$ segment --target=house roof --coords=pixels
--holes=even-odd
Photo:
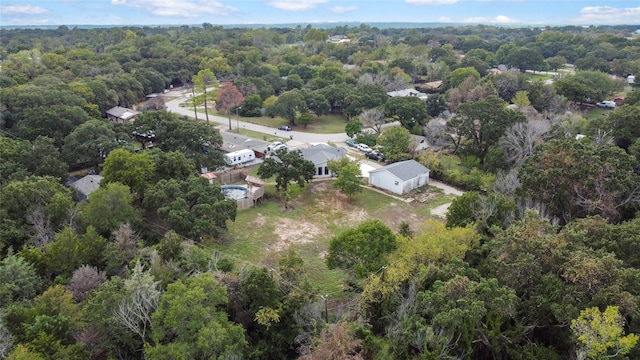
[[[213,180],[217,179],[217,176],[212,172],[208,172],[201,174],[201,176],[208,180]]]
[[[232,152],[240,150],[247,149],[255,150],[259,152],[266,153],[267,147],[270,143],[264,141],[251,138],[228,132],[221,132],[223,140],[223,145],[221,150],[227,152]]]
[[[414,160],[408,160],[406,161],[398,162],[377,169],[370,172],[370,174],[380,172],[387,171],[400,179],[404,181],[414,178],[419,175],[429,172],[429,169]]]
[[[411,96],[421,97],[425,97],[428,95],[417,91],[418,90],[407,88],[409,89],[404,89],[395,91],[387,92],[388,97],[398,97],[398,96],[402,97]]]
[[[139,114],[141,112],[118,106],[117,106],[110,109],[105,112],[109,115],[122,119],[127,120]]]
[[[87,196],[94,191],[99,188],[101,181],[103,177],[99,175],[88,175],[70,184],[70,186],[74,188],[84,195]]]
[[[428,88],[435,89],[439,88],[442,85],[443,81],[441,80],[437,80],[439,81],[426,82],[428,83],[423,84],[423,86]]]
[[[344,148],[334,147],[330,146],[326,144],[318,144],[302,150],[301,151],[304,158],[316,164],[324,163],[330,160],[338,160],[346,156]]]

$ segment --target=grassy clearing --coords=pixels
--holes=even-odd
[[[543,80],[551,79],[552,77],[552,75],[548,74],[530,73],[526,73],[524,74],[526,78],[532,81]]]
[[[284,142],[288,141],[289,139],[275,135],[271,134],[267,134],[251,130],[246,129],[242,128],[244,129],[240,129],[239,134],[250,138],[257,139],[269,142],[273,142],[277,141]],[[232,129],[234,130],[228,132],[237,134],[238,133],[237,129]]]
[[[608,116],[608,114],[612,110],[595,107],[585,112],[585,113],[584,117],[588,120],[594,120]]]
[[[281,201],[275,194],[274,185],[267,185],[267,200],[255,207],[238,212],[235,223],[229,223],[228,240],[221,244],[208,244],[225,254],[229,254],[238,260],[238,266],[249,264],[277,268],[277,260],[289,251],[294,250],[303,258],[310,280],[323,293],[333,294],[334,299],[343,296],[342,290],[346,274],[340,270],[330,270],[326,267],[325,258],[330,240],[339,233],[356,226],[365,220],[374,218],[382,221],[394,231],[398,231],[400,223],[408,221],[411,229],[416,230],[429,216],[429,209],[450,201],[452,197],[443,195],[441,190],[429,186],[412,195],[416,200],[409,203],[366,189],[352,201],[334,188],[332,180],[312,183],[303,189],[292,188],[291,209],[284,209]]]

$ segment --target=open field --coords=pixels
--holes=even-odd
[[[236,222],[229,224],[229,238],[226,243],[217,245],[210,244],[225,254],[229,254],[243,262],[275,268],[280,257],[293,248],[304,260],[312,283],[320,289],[321,293],[340,294],[346,276],[342,270],[328,270],[324,261],[331,238],[343,231],[356,226],[367,219],[380,219],[396,233],[403,221],[409,222],[411,230],[418,231],[421,224],[429,217],[431,209],[450,201],[454,197],[444,195],[441,190],[433,187],[427,187],[405,197],[405,202],[366,188],[353,202],[349,202],[346,195],[335,189],[332,181],[320,181],[311,183],[292,200],[290,209],[284,209],[281,200],[274,195],[273,188],[266,189],[269,196],[265,202],[255,207],[238,212]],[[407,197],[413,199],[410,203],[406,201]]]

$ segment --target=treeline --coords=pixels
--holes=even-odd
[[[592,121],[573,111],[582,103],[596,103],[624,91],[624,81],[608,76],[636,74],[640,66],[640,41],[628,27],[513,29],[483,26],[454,28],[383,29],[367,26],[333,28],[231,29],[205,24],[200,27],[27,30],[0,30],[0,128],[0,253],[0,355],[10,359],[253,358],[419,358],[526,359],[640,357],[636,338],[625,333],[640,333],[638,302],[640,243],[636,214],[639,206],[640,92],[627,91],[623,105]],[[131,124],[111,123],[102,117],[113,106],[135,107],[148,93],[206,81],[196,75],[211,72],[210,83],[230,82],[245,100],[237,107],[243,116],[271,115],[306,124],[330,112],[344,115],[348,131],[362,142],[381,145],[385,154],[397,160],[413,156],[408,133],[425,135],[440,152],[428,152],[419,158],[433,173],[482,192],[464,194],[453,203],[445,225],[434,222],[396,234],[377,221],[368,221],[332,239],[327,266],[343,268],[348,274],[340,312],[323,313],[324,301],[306,278],[303,260],[293,252],[282,257],[271,271],[201,247],[201,242],[226,240],[226,222],[235,220],[235,204],[197,174],[202,167],[221,167],[219,130],[163,111],[145,111]],[[65,182],[69,169],[103,168],[101,187],[87,201],[77,202]],[[529,80],[523,71],[563,69],[570,62],[578,69],[549,83]],[[426,103],[416,97],[387,97],[389,91],[415,87],[429,93]],[[155,133],[154,149],[141,149],[133,133]],[[471,172],[455,174],[444,153],[453,153]],[[403,127],[384,133],[380,125],[397,119]],[[327,42],[328,35],[343,35],[347,43]],[[428,90],[423,83],[442,80],[442,86]],[[362,132],[363,126],[379,130],[371,134]],[[501,64],[508,71],[490,72]]]

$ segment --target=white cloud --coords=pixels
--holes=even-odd
[[[441,16],[437,19],[436,20],[437,22],[446,23],[447,23],[451,22],[451,18],[450,17],[442,16]]]
[[[38,6],[26,5],[7,5],[3,6],[0,6],[0,13],[7,14],[41,14],[46,13],[49,11],[46,9]]]
[[[571,19],[571,23],[588,24],[637,24],[640,18],[640,7],[632,8],[617,8],[606,6],[594,6],[590,7],[585,7],[580,11],[580,15],[578,17]]]
[[[331,8],[330,10],[335,13],[341,14],[357,10],[359,8],[358,7],[354,5],[349,5],[351,6],[336,6]]]
[[[481,23],[502,24],[513,24],[518,23],[521,21],[514,19],[512,19],[506,16],[500,15],[497,16],[493,18],[487,17],[473,17],[465,19],[463,22],[468,23]]]
[[[425,5],[441,5],[454,4],[458,2],[460,0],[405,0],[405,2],[410,4]]]
[[[290,11],[297,11],[308,10],[312,9],[316,7],[320,4],[326,3],[329,0],[278,0],[267,2],[267,5],[274,7],[281,10]]]
[[[205,14],[209,14],[226,16],[233,12],[237,11],[236,7],[226,5],[214,0],[111,0],[112,5],[125,6],[137,8],[159,16],[195,17]]]

